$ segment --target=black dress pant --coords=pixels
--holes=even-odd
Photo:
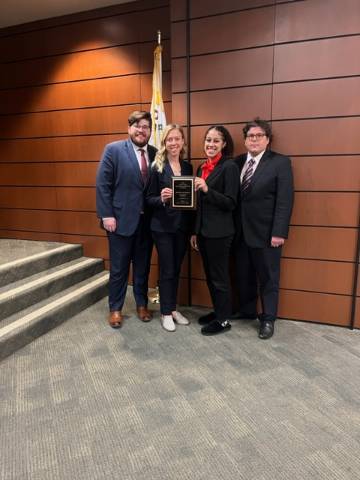
[[[200,234],[197,237],[199,249],[202,257],[207,283],[214,309],[217,320],[222,321],[230,318],[231,314],[231,286],[229,268],[229,262],[230,252],[233,236],[229,236],[220,238],[211,238],[205,237]]]
[[[236,261],[236,273],[239,301],[240,312],[246,314],[257,314],[258,283],[262,310],[261,320],[276,320],[277,314],[279,294],[281,247],[274,247],[254,248],[247,246],[243,239],[238,239],[234,246]]]
[[[178,286],[181,267],[189,242],[189,236],[186,232],[179,231],[172,233],[152,231],[153,238],[158,252],[158,257],[160,273],[159,278],[160,310],[162,315],[171,315],[171,312],[176,310],[177,296]]]

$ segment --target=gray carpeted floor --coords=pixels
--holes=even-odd
[[[274,339],[262,341],[257,338],[257,322],[236,321],[230,332],[214,337],[203,337],[195,320],[200,309],[181,309],[194,321],[190,327],[178,327],[176,333],[168,333],[160,327],[158,315],[150,324],[144,324],[132,315],[132,300],[128,300],[126,323],[121,330],[112,330],[106,323],[107,303],[105,299],[0,363],[0,480],[93,480],[102,479],[137,480],[233,480],[281,480],[360,479],[360,342],[359,331],[302,323],[279,321]]]

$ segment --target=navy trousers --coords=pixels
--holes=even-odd
[[[109,244],[110,260],[109,301],[109,307],[110,311],[121,310],[125,301],[130,265],[132,262],[133,284],[133,290],[135,301],[137,306],[147,306],[148,300],[148,281],[153,243],[148,221],[143,214],[141,215],[139,224],[134,234],[128,237],[109,232],[107,232]]]

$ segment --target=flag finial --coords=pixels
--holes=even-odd
[[[159,29],[157,32],[157,41],[158,45],[161,45],[161,32]]]

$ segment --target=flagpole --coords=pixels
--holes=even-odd
[[[151,112],[153,119],[153,130],[152,134],[157,133],[149,140],[159,149],[160,134],[165,126],[166,122],[162,96],[162,81],[161,60],[161,31],[157,29],[157,45],[154,54],[153,88],[153,92],[151,108]],[[159,287],[157,284],[155,294],[149,296],[149,300],[153,303],[160,303]],[[160,272],[158,263],[158,280]],[[156,54],[157,50],[160,50],[160,51],[157,57]],[[159,105],[159,96],[161,100]],[[154,123],[155,117],[156,119],[155,125]],[[159,62],[159,57],[160,59],[160,65]]]

